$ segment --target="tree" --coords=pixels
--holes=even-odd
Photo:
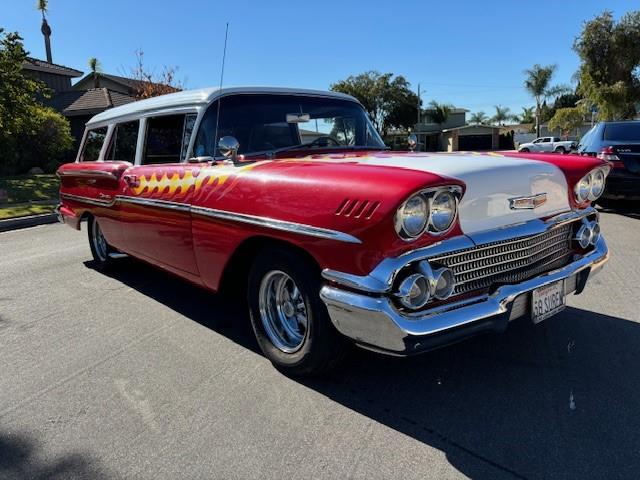
[[[157,75],[154,69],[149,69],[144,63],[144,50],[135,50],[136,64],[130,71],[130,75],[134,82],[134,97],[138,100],[181,91],[184,87],[183,81],[177,80],[177,75],[178,67],[172,66],[170,67],[165,65],[160,73]]]
[[[579,79],[579,91],[592,105],[596,106],[600,120],[626,119],[633,118],[638,110],[636,106],[640,101],[640,11],[628,12],[616,24],[610,11],[606,11],[585,24],[583,30],[574,43],[573,48],[581,59],[581,65],[577,75]]]
[[[480,125],[485,124],[490,120],[487,116],[484,111],[478,111],[478,112],[471,114],[470,118],[468,123],[471,124]]]
[[[442,104],[432,99],[429,103],[429,107],[425,111],[426,115],[428,115],[434,123],[436,123],[441,126],[442,124],[446,123],[451,112],[454,106],[447,104]]]
[[[496,114],[491,118],[491,121],[501,127],[507,121],[515,117],[510,113],[510,107],[503,107],[497,104],[495,107]]]
[[[522,107],[522,113],[518,119],[520,123],[526,124],[531,123],[531,124],[535,123],[535,112],[534,114],[535,107]]]
[[[376,71],[370,71],[354,76],[350,76],[346,79],[335,83],[330,86],[331,90],[348,94],[357,98],[364,107],[378,131],[384,136],[393,128],[411,128],[415,123],[418,111],[419,100],[416,94],[411,91],[409,82],[401,75],[395,76],[391,73],[382,74]]]
[[[97,58],[91,57],[88,61],[88,65],[92,73],[94,81],[94,88],[99,88],[100,84],[100,74],[102,70],[101,65]]]
[[[568,135],[580,127],[584,121],[584,110],[579,107],[568,107],[566,108],[559,108],[550,120],[548,124],[548,130],[551,131],[559,130],[562,135]]]
[[[536,64],[530,69],[525,70],[526,78],[524,83],[525,89],[534,97],[536,104],[536,111],[535,115],[536,125],[536,135],[540,137],[540,121],[542,102],[549,98],[557,96],[567,92],[568,88],[562,85],[554,86],[550,85],[553,75],[557,67],[554,65],[543,66]]]
[[[0,28],[0,153],[0,174],[10,174],[23,173],[33,166],[50,167],[61,159],[72,145],[73,140],[70,134],[68,121],[58,113],[41,105],[39,100],[49,98],[50,92],[43,83],[24,75],[22,66],[27,57],[27,53],[24,49],[21,37],[16,33],[6,33]]]
[[[48,10],[48,0],[38,0],[36,7],[42,14],[42,18],[41,31],[45,39],[45,45],[47,60],[48,62],[52,62],[51,46],[50,43],[51,29],[46,19],[46,14]]]

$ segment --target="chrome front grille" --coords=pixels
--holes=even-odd
[[[473,291],[487,289],[495,284],[517,283],[545,272],[568,264],[573,254],[571,249],[572,223],[567,223],[541,234],[482,245],[430,258],[431,265],[438,264],[448,267],[453,271],[456,281],[456,285],[453,296]]]

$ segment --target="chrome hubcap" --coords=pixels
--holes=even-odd
[[[300,349],[306,338],[308,323],[307,309],[301,293],[292,278],[284,272],[275,270],[267,273],[262,279],[259,294],[259,304],[261,320],[267,335],[275,347],[286,353],[292,353]]]
[[[94,220],[92,226],[92,236],[94,248],[97,255],[99,259],[103,261],[107,259],[107,244],[99,225],[97,221]]]

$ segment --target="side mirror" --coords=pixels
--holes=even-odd
[[[412,134],[409,135],[407,140],[409,147],[410,151],[414,151],[418,143],[418,139],[416,135],[412,133]]]
[[[231,136],[225,136],[219,139],[218,148],[221,154],[226,158],[234,162],[234,164],[237,160],[237,153],[240,145],[238,141],[235,137]]]

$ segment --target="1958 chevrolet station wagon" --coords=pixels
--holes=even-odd
[[[597,211],[590,205],[603,191],[610,164],[598,158],[533,154],[443,154],[388,151],[361,105],[351,96],[330,92],[269,88],[227,88],[179,92],[115,108],[95,116],[88,122],[76,162],[60,166],[61,190],[60,220],[77,229],[86,218],[90,248],[98,268],[109,267],[125,254],[145,261],[210,290],[245,293],[255,336],[266,357],[289,374],[315,374],[336,365],[349,343],[398,356],[418,353],[486,331],[503,331],[514,318],[529,317],[536,324],[563,309],[568,294],[582,292],[588,279],[608,260],[608,250],[599,228]]]

